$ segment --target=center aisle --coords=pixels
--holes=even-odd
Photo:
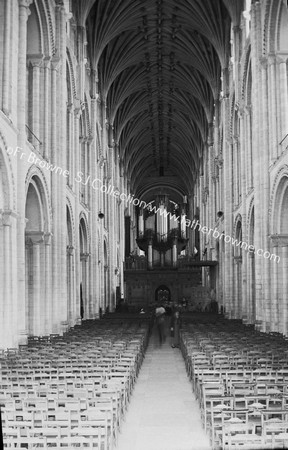
[[[132,396],[118,439],[117,450],[211,450],[208,439],[201,425],[199,406],[192,391],[192,386],[187,377],[184,361],[180,350],[171,348],[169,338],[160,348],[154,328],[147,350]]]

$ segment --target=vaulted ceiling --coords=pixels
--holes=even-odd
[[[119,152],[132,188],[139,198],[164,190],[184,195],[192,193],[196,175],[200,171],[204,147],[207,142],[209,126],[213,123],[215,101],[219,99],[221,87],[221,69],[228,67],[229,57],[231,20],[235,26],[239,20],[242,4],[241,0],[79,0],[75,3],[79,22],[86,26],[90,62],[98,71],[100,97],[106,102],[108,122],[114,127],[114,138],[119,147]]]

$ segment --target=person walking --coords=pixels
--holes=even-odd
[[[160,345],[165,342],[166,338],[165,333],[165,312],[166,314],[165,308],[161,305],[157,307],[155,312],[156,320],[156,324],[158,332],[159,340]]]

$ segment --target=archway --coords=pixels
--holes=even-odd
[[[25,215],[26,219],[25,240],[25,259],[26,281],[26,294],[27,314],[28,334],[33,335],[43,335],[48,331],[51,325],[52,318],[51,305],[46,300],[46,295],[45,291],[47,271],[46,270],[46,254],[48,250],[45,245],[45,239],[47,235],[45,228],[47,225],[47,212],[45,199],[40,180],[35,175],[31,180],[28,187],[26,198]]]
[[[155,301],[159,303],[163,303],[170,302],[171,298],[171,293],[169,288],[165,285],[160,285],[155,291]]]

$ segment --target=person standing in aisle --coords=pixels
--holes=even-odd
[[[166,314],[165,308],[161,305],[157,307],[155,312],[156,320],[156,324],[158,332],[160,346],[164,343],[166,339],[165,330],[165,312]]]

